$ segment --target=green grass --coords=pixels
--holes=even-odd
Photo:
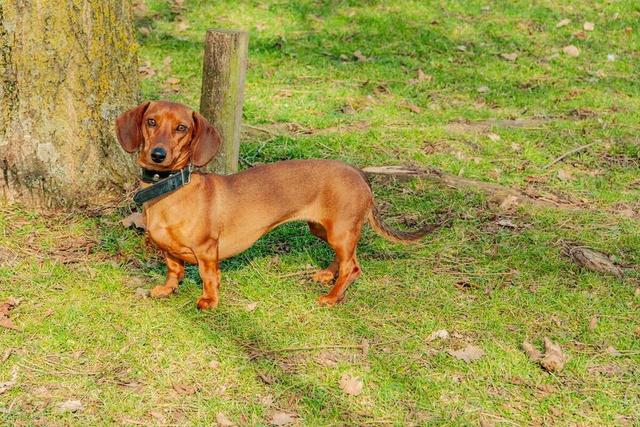
[[[341,159],[358,166],[398,164],[436,167],[470,178],[498,183],[578,205],[578,211],[524,207],[505,213],[480,194],[443,188],[421,180],[373,179],[376,196],[389,204],[385,215],[397,225],[450,208],[454,223],[415,246],[392,245],[366,229],[358,249],[364,275],[349,289],[345,303],[327,310],[314,302],[325,289],[309,280],[312,270],[329,262],[333,254],[301,224],[286,224],[263,238],[252,249],[223,263],[221,304],[214,312],[201,313],[194,308],[201,286],[196,269],[191,266],[178,295],[162,301],[135,298],[135,289],[161,283],[165,266],[142,237],[117,225],[121,215],[87,218],[61,213],[45,216],[13,207],[0,208],[0,297],[24,298],[10,315],[22,331],[0,330],[0,348],[14,351],[0,366],[0,383],[17,367],[17,386],[0,395],[0,421],[12,425],[177,424],[211,425],[220,411],[239,425],[265,425],[276,410],[296,414],[301,425],[433,425],[514,424],[607,425],[640,423],[640,301],[637,269],[622,280],[580,269],[561,254],[564,242],[579,242],[608,253],[625,264],[640,265],[640,153],[638,115],[640,104],[638,2],[340,1],[217,2],[185,0],[183,10],[167,2],[150,0],[138,19],[141,64],[147,61],[157,74],[142,80],[142,99],[173,99],[197,108],[199,102],[203,38],[206,28],[243,28],[250,32],[250,61],[245,92],[244,122],[259,127],[292,129],[287,134],[247,136],[241,148],[241,167],[282,159],[315,157]],[[570,358],[563,372],[550,374],[528,360],[520,348],[525,338],[539,347],[545,335],[559,343]],[[469,365],[447,354],[470,343],[483,348],[485,355]],[[339,378],[345,373],[363,378],[364,388],[360,396],[348,396],[339,389]],[[477,126],[492,119],[526,119],[526,127]],[[544,167],[567,150],[596,141],[592,147],[548,168]],[[59,412],[60,403],[80,399],[85,407],[74,414]],[[440,328],[451,332],[451,340],[427,342],[429,335]],[[561,48],[572,43],[581,50],[575,59],[564,54]],[[577,34],[585,21],[595,22],[595,31]],[[496,222],[507,217],[518,228],[500,227]],[[515,63],[501,58],[500,53],[519,53]],[[164,82],[172,76],[180,80],[175,91]],[[419,69],[433,78],[414,83]],[[366,341],[370,350],[321,346],[358,346]],[[359,49],[370,61],[358,61],[352,54]],[[555,28],[562,18],[572,19],[570,25]],[[418,114],[406,107],[407,101],[421,108]],[[622,355],[606,352],[611,345]],[[196,390],[178,393],[181,386]]]

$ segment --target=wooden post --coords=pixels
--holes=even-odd
[[[221,136],[222,146],[215,160],[205,169],[219,173],[227,174],[236,172],[238,168],[238,161],[245,75],[247,66],[248,48],[248,33],[243,31],[223,30],[211,29],[206,32],[203,65],[203,75],[200,110],[201,114],[217,129]]]

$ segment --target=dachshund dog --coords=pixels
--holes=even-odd
[[[122,147],[129,153],[139,150],[138,163],[143,169],[142,192],[157,191],[146,195],[142,204],[148,235],[164,253],[168,270],[165,283],[151,289],[151,297],[166,297],[175,292],[184,275],[184,262],[197,264],[203,284],[203,293],[196,303],[199,310],[215,308],[219,300],[220,273],[219,262],[247,249],[259,238],[280,224],[296,220],[306,221],[312,234],[328,243],[335,252],[335,258],[328,267],[315,273],[312,279],[327,284],[336,279],[330,291],[318,299],[321,305],[332,306],[342,300],[346,289],[362,273],[355,253],[363,225],[366,221],[381,236],[396,242],[416,241],[437,227],[430,224],[414,232],[404,232],[391,229],[382,222],[376,209],[371,188],[361,171],[342,162],[330,160],[291,160],[262,165],[231,175],[191,172],[191,166],[204,166],[214,157],[221,143],[220,135],[201,115],[180,104],[159,101],[144,103],[118,117],[116,121],[117,137]]]

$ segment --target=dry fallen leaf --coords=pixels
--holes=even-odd
[[[418,69],[417,76],[417,80],[420,81],[431,81],[433,77],[430,75],[425,74],[422,69]]]
[[[140,212],[135,212],[122,219],[121,224],[126,228],[130,228],[133,226],[140,229],[144,230],[146,229],[145,218]]]
[[[595,27],[595,24],[591,22],[584,22],[583,27],[584,30],[587,31],[593,31]]]
[[[195,387],[187,384],[175,383],[172,386],[173,388],[178,394],[183,395],[191,395],[197,392],[197,388]]]
[[[333,367],[337,366],[339,359],[339,358],[336,354],[329,352],[321,352],[317,357],[316,359],[317,363],[324,366]]]
[[[421,112],[421,108],[416,105],[406,100],[404,105],[411,111],[417,114]]]
[[[617,357],[621,356],[621,353],[616,349],[612,346],[608,346],[606,350],[605,349],[606,353],[610,355],[610,356]]]
[[[149,414],[152,417],[160,424],[166,424],[166,419],[162,412],[158,411],[150,411]]]
[[[179,79],[174,77],[171,77],[166,80],[166,82],[167,84],[174,85],[178,84],[180,81]]]
[[[136,294],[134,294],[136,298],[143,299],[148,298],[150,295],[150,290],[145,288],[139,287],[140,288],[136,288],[135,293]]]
[[[1,383],[0,384],[0,395],[4,393],[10,389],[14,387],[17,382],[17,366],[12,369],[11,379],[8,381]]]
[[[531,344],[525,340],[522,344],[522,348],[525,353],[529,358],[531,360],[535,362],[539,362],[540,361],[542,357],[542,353],[536,348]]]
[[[245,306],[245,310],[248,312],[253,312],[257,308],[258,302],[252,302],[254,303],[250,303]]]
[[[469,344],[465,348],[455,351],[451,350],[447,353],[456,358],[464,361],[467,363],[480,359],[484,355],[484,351],[479,347]]]
[[[360,50],[356,50],[353,54],[353,55],[357,60],[361,62],[365,62],[369,60]]]
[[[570,24],[571,22],[571,20],[569,19],[563,19],[556,24],[556,28],[560,28]]]
[[[480,93],[488,93],[490,90],[488,86],[481,86],[477,88],[477,92]]]
[[[562,181],[568,181],[572,179],[572,177],[571,173],[563,169],[559,169],[557,173],[558,179],[560,179]]]
[[[598,321],[598,318],[596,317],[592,317],[589,322],[589,323],[588,327],[589,331],[593,331],[596,329]]]
[[[578,264],[586,269],[598,272],[611,274],[619,278],[624,277],[624,271],[617,265],[605,254],[583,246],[569,246],[566,250],[567,254]]]
[[[544,340],[545,353],[543,358],[540,360],[540,364],[548,371],[558,372],[562,370],[566,362],[567,358],[562,351],[559,345],[552,342],[549,338],[545,337]]]
[[[342,376],[339,382],[340,388],[347,394],[355,396],[359,395],[362,391],[363,387],[363,383],[361,379],[357,377],[354,377],[346,373],[342,375]]]
[[[76,412],[83,409],[84,405],[81,401],[77,400],[69,400],[60,404],[58,408],[61,412]]]
[[[512,62],[517,60],[516,59],[518,58],[518,54],[514,52],[515,53],[503,53],[502,52],[501,57],[507,60]]]
[[[274,412],[269,422],[272,425],[277,426],[281,426],[290,424],[294,422],[295,420],[294,416],[291,415],[284,412]]]
[[[492,132],[486,134],[487,138],[494,142],[498,141],[501,139],[499,135],[494,133],[490,133]]]
[[[512,209],[518,206],[519,202],[519,198],[513,195],[508,195],[501,200],[499,205],[499,209],[507,211]]]
[[[562,49],[565,54],[571,57],[575,57],[579,56],[580,53],[578,48],[576,46],[572,45],[567,45],[569,46],[566,46]]]
[[[592,374],[602,374],[608,376],[613,376],[619,374],[623,372],[623,370],[620,366],[612,364],[605,365],[601,365],[591,366],[587,368],[587,371]]]
[[[446,329],[443,329],[435,331],[427,338],[427,342],[430,342],[439,339],[445,340],[449,338],[449,333]]]
[[[231,427],[235,425],[231,420],[229,420],[225,414],[221,412],[219,412],[216,417],[216,421],[218,426],[225,427]]]

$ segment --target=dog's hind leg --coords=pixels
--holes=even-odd
[[[327,284],[334,280],[334,279],[338,273],[339,265],[337,254],[334,259],[330,265],[325,269],[320,270],[316,272],[313,276],[312,280],[322,283]],[[321,224],[313,222],[308,222],[309,227],[312,234],[319,238],[328,243],[326,230]]]
[[[342,225],[336,224],[327,231],[327,240],[336,253],[336,257],[338,262],[338,277],[335,284],[328,294],[320,297],[317,301],[322,305],[332,306],[339,302],[344,298],[344,294],[349,285],[362,274],[356,256],[356,247],[359,240],[362,224],[357,224]]]

